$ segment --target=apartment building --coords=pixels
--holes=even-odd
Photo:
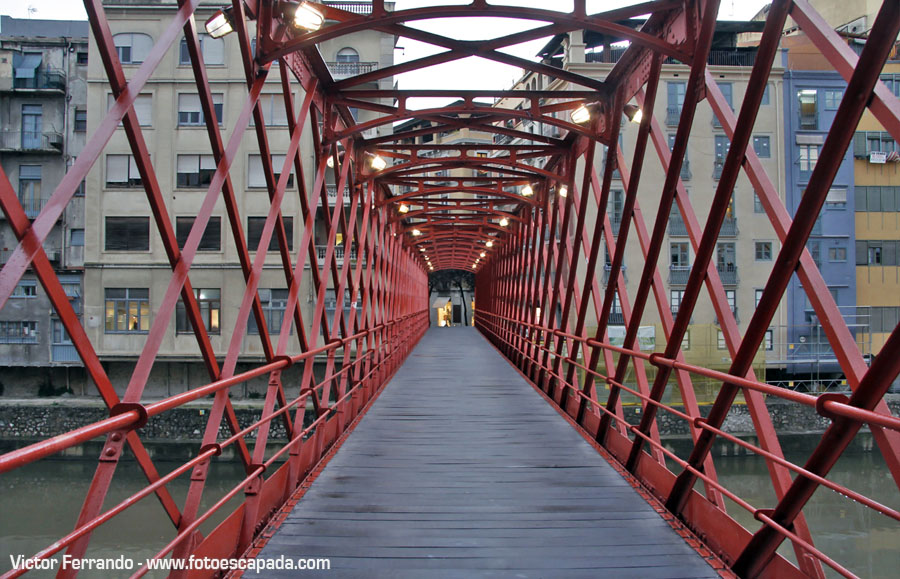
[[[125,383],[142,348],[172,274],[126,137],[120,127],[87,180],[89,189],[98,192],[88,200],[85,242],[85,326],[117,387]],[[182,244],[186,239],[215,169],[186,45],[183,39],[175,43],[134,104],[176,235]],[[245,286],[221,196],[200,244],[190,276],[215,353],[224,355],[231,339]],[[131,76],[159,38],[178,4],[173,0],[103,0],[107,17],[126,76]],[[227,143],[248,94],[236,34],[215,38],[202,34],[201,47],[223,140]],[[183,305],[179,304],[164,338],[147,394],[170,394],[208,379]],[[248,247],[254,255],[270,204],[256,136],[250,128],[243,137],[231,173]],[[394,36],[365,30],[347,38],[322,43],[317,47],[336,80],[393,64]],[[260,98],[275,169],[281,168],[290,141],[276,62]],[[288,290],[274,237],[269,249],[259,291],[269,330],[277,338],[286,307]],[[100,61],[94,57],[88,71],[89,131],[94,129],[114,102]],[[303,232],[296,178],[293,174],[281,208],[290,251],[296,255]],[[252,314],[242,344],[241,362],[259,361],[264,354]],[[311,319],[316,299],[307,274],[300,289],[300,308],[305,321]],[[301,145],[308,188],[314,175],[311,129],[307,125]],[[194,18],[201,23],[224,3],[203,1]],[[315,242],[324,244],[324,208],[318,209]],[[340,7],[351,4],[356,11],[372,8],[365,3],[327,2]],[[333,313],[338,304],[331,289],[328,311]],[[335,185],[329,187],[330,206],[338,199]],[[298,340],[292,340],[287,353],[299,353]],[[382,79],[377,86],[392,87],[392,79]],[[296,87],[295,104],[302,102],[301,88]],[[348,255],[338,251],[338,266]],[[99,55],[92,39],[91,55]],[[347,210],[349,196],[342,192]]]
[[[749,321],[780,245],[747,177],[742,173],[738,179],[727,216],[721,229],[714,259],[730,306],[742,333]],[[729,140],[708,104],[702,101],[698,106],[680,179],[700,223],[704,225],[729,146]],[[719,22],[709,59],[709,70],[732,109],[739,109],[756,55],[755,47],[738,47],[738,35],[761,30],[761,22]],[[545,63],[595,78],[604,80],[624,51],[621,40],[589,32],[578,31],[555,37],[540,53]],[[774,183],[781,187],[785,171],[783,89],[784,70],[779,57],[771,73],[754,130],[752,145]],[[687,361],[720,369],[729,367],[730,359],[725,338],[705,290],[693,313],[691,326],[682,345]],[[695,255],[682,216],[675,208],[669,220],[666,247],[658,263],[671,311],[677,312]],[[654,112],[670,148],[673,144],[684,100],[689,66],[668,61],[663,67]],[[651,141],[642,173],[638,201],[646,227],[652,228],[665,176],[663,166]],[[768,359],[771,366],[784,358],[786,307],[781,306],[755,365],[761,370]],[[636,233],[631,228],[622,272],[629,296],[635,296],[644,261]],[[649,350],[664,348],[665,340],[657,308],[651,300],[642,318],[642,347]],[[615,172],[607,210],[614,235],[618,235],[626,191],[619,173]],[[514,88],[545,90],[563,90],[580,88],[539,74],[526,74]],[[638,125],[625,122],[619,142],[629,163],[633,155]],[[617,295],[608,322],[611,336],[624,335],[624,315]],[[513,127],[557,137],[559,129],[548,125],[540,127],[520,123]],[[612,257],[607,251],[603,269],[598,271],[604,289],[609,276]],[[597,151],[595,168],[601,176],[606,151]],[[524,104],[509,97],[497,105],[513,108]],[[597,210],[589,203],[588,230],[594,225]],[[579,167],[575,182],[580,184],[583,167]],[[583,271],[586,260],[581,259],[577,266]],[[596,327],[596,320],[589,320],[587,328]]]
[[[87,125],[86,114],[88,47],[88,22],[19,19],[3,16],[0,20],[0,165],[17,192],[26,216],[30,219],[36,218],[84,145]],[[79,359],[34,272],[30,268],[22,278],[0,316],[0,366],[3,376],[0,392],[9,395],[47,394],[73,386],[78,390],[83,386],[84,376]],[[77,313],[81,313],[86,188],[82,186],[53,227],[44,244],[45,251]],[[4,213],[0,212],[0,266],[6,263],[18,243]]]

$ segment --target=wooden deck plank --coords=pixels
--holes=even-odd
[[[330,557],[329,577],[598,577],[597,573],[619,577],[717,577],[717,573],[570,427],[477,332],[469,328],[431,329],[354,431],[263,549],[260,558]],[[259,577],[287,577],[291,574],[267,571]]]

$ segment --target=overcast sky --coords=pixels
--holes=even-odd
[[[520,76],[521,69],[473,57],[398,76],[400,88],[464,89],[502,89],[510,87]],[[464,40],[485,40],[536,27],[542,23],[515,19],[456,18],[452,19],[434,19],[410,23],[410,26]],[[87,19],[82,3],[75,0],[25,0],[17,2],[7,1],[0,13],[19,18],[31,17],[38,19]],[[768,2],[764,0],[722,0],[719,19],[745,20],[756,14]],[[445,49],[401,38],[395,56],[395,62],[402,62],[441,52]],[[567,11],[572,9],[573,0],[489,0],[491,4],[541,7]],[[396,0],[396,9],[400,10],[431,5],[469,4],[471,0]],[[548,39],[543,39],[502,50],[531,60]],[[587,0],[588,13],[636,3],[638,0]]]

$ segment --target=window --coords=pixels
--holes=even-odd
[[[754,150],[758,157],[763,158],[771,158],[770,140],[770,136],[753,136],[753,144]]]
[[[758,308],[763,295],[764,290],[762,289],[755,289],[755,308]]]
[[[755,261],[772,261],[772,242],[768,241],[762,242],[755,242]]]
[[[85,197],[86,181],[82,180],[79,184],[74,193],[75,198],[76,197]]]
[[[249,155],[248,178],[248,188],[267,188],[265,176],[261,160],[261,155]],[[280,177],[280,174],[285,162],[286,155],[272,154],[272,166],[274,173],[276,183]],[[291,174],[288,179],[287,187],[293,187],[294,181],[294,167],[291,163]]]
[[[106,162],[106,186],[110,188],[133,188],[142,187],[142,182],[135,159],[132,155],[122,155],[113,154],[107,155]]]
[[[22,280],[15,287],[11,295],[12,298],[29,298],[37,296],[36,289],[37,284],[35,280]]]
[[[74,113],[74,121],[73,130],[76,132],[86,132],[87,126],[87,113],[86,109],[76,109]]]
[[[682,351],[686,351],[690,349],[690,330],[686,330],[684,333],[684,336],[682,340],[681,349]]]
[[[149,54],[153,44],[152,38],[146,34],[138,33],[120,33],[113,36],[114,43],[119,59],[122,64],[141,64]]]
[[[262,113],[266,126],[288,126],[288,121],[283,96],[279,94],[262,94],[259,98],[258,105]]]
[[[754,190],[754,213],[760,214],[764,214],[765,210],[760,198],[758,194]]]
[[[0,321],[0,343],[7,344],[36,344],[38,341],[38,322],[34,321]]]
[[[889,332],[893,331],[900,321],[900,307],[891,306],[885,307],[871,307],[870,322],[870,327],[872,332]]]
[[[900,148],[890,133],[886,132],[872,131],[859,131],[854,134],[854,156],[858,158],[869,158],[872,152],[877,152],[888,153],[900,151]]]
[[[846,207],[847,195],[847,187],[832,187],[828,192],[826,196],[825,203],[827,209],[840,209]]]
[[[874,245],[873,242],[869,242],[868,247],[868,265],[882,265],[882,247],[879,245]]]
[[[764,345],[766,351],[770,351],[774,350],[774,333],[772,329],[770,329],[765,332]]]
[[[824,106],[825,110],[837,110],[840,103],[843,97],[844,91],[842,90],[825,90],[824,101]]]
[[[722,93],[724,97],[730,108],[734,109],[733,102],[733,83],[717,82],[716,84]]]
[[[86,66],[88,63],[88,53],[79,51],[76,55],[76,64],[80,66]]]
[[[211,155],[177,155],[177,181],[176,186],[179,188],[201,188],[208,187],[211,183],[213,175],[216,170],[215,158]]]
[[[737,314],[736,294],[736,290],[725,290],[726,299],[728,304],[729,308],[733,314]]]
[[[846,247],[837,246],[839,247],[830,247],[828,250],[829,261],[834,262],[843,262],[847,260],[847,251]]]
[[[682,163],[681,172],[681,176],[682,180],[690,180],[691,176],[690,168],[690,164],[688,154],[689,149],[686,149],[684,157]],[[674,133],[668,133],[668,143],[670,151],[673,151],[676,134]]]
[[[200,95],[191,93],[183,93],[178,95],[178,126],[204,126],[206,122],[202,110]],[[214,111],[219,125],[223,125],[223,93],[212,93]]]
[[[817,89],[805,89],[798,92],[799,110],[799,128],[802,130],[818,130]]]
[[[247,241],[249,250],[254,252],[258,250],[262,234],[266,219],[265,217],[248,217],[247,232],[248,237]],[[293,251],[293,217],[282,216],[284,227],[288,243],[288,249]],[[273,232],[270,241],[268,251],[278,251],[278,246],[277,235]]]
[[[818,145],[798,145],[799,153],[799,168],[800,172],[811,172],[814,168],[817,162],[819,150]]]
[[[677,314],[681,304],[685,291],[683,290],[674,290],[670,290],[670,307],[673,314]]]
[[[717,330],[717,350],[726,350],[727,346],[724,335],[722,330]]]
[[[212,216],[209,220],[203,233],[198,247],[198,251],[220,251],[221,247],[221,218],[217,216]],[[183,249],[186,244],[189,235],[195,221],[195,217],[176,217],[176,237],[179,249]]]
[[[28,216],[33,217],[37,214],[32,215],[33,210],[40,211],[41,190],[42,178],[42,165],[19,165],[19,199]]]
[[[689,267],[689,251],[687,242],[670,243],[670,262],[672,267]]]
[[[21,147],[24,149],[39,149],[43,148],[42,105],[23,104],[21,110]]]
[[[105,293],[105,333],[145,333],[149,331],[150,321],[149,288],[106,288]]]
[[[134,109],[140,126],[152,126],[152,94],[143,93],[138,95],[133,104]],[[116,100],[112,93],[107,93],[107,111],[111,110],[115,104]]]
[[[84,229],[70,229],[70,240],[69,244],[73,247],[79,247],[84,246]]]
[[[683,105],[686,91],[686,82],[668,82],[667,121],[667,125],[672,126],[677,126]]]
[[[771,85],[767,83],[765,88],[764,91],[761,102],[761,105],[769,105],[770,103],[770,87]]]
[[[812,240],[807,242],[807,248],[815,264],[818,266],[821,264],[820,259],[820,245],[818,241]]]
[[[224,38],[213,38],[206,34],[200,34],[199,37],[202,57],[205,65],[224,65],[225,49]],[[179,60],[179,65],[190,65],[191,61],[186,39],[182,38],[180,43]]]
[[[211,334],[220,334],[221,297],[221,290],[217,288],[215,289],[200,289],[196,288],[193,290],[207,332]],[[176,333],[192,333],[193,329],[187,313],[186,306],[180,298],[176,305]]]
[[[149,236],[150,222],[149,217],[105,217],[105,251],[149,251]]]
[[[720,178],[724,165],[726,157],[730,148],[730,141],[727,136],[719,135],[715,135],[715,149],[714,170],[713,177],[717,179]]]
[[[281,327],[286,310],[289,293],[288,289],[271,289],[259,288],[258,293],[266,322],[267,328],[270,333],[276,333],[280,332]],[[251,313],[248,319],[248,333],[253,334],[259,333],[255,318]]]

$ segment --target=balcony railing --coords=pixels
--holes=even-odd
[[[611,265],[605,264],[603,269],[602,280],[604,284],[608,284],[610,276],[611,270]],[[627,282],[626,271],[628,266],[622,265],[620,269],[621,269],[621,276],[622,280]]]
[[[673,107],[669,106],[671,107],[667,107],[666,122],[667,126],[673,127],[678,126],[680,120],[681,112],[681,107]]]
[[[608,318],[608,325],[624,325],[624,314],[620,311],[611,311]]]
[[[61,254],[60,250],[45,249],[45,252],[49,261],[52,262],[59,262]],[[8,261],[12,255],[14,251],[13,249],[4,249],[0,251],[0,266],[5,265]]]
[[[66,86],[66,76],[63,71],[56,69],[47,69],[37,71],[33,77],[27,78],[13,78],[13,90],[47,90],[64,91]]]
[[[345,247],[336,245],[334,253],[338,266],[342,265],[345,254]],[[326,256],[327,246],[316,246],[318,262],[320,266],[324,264]],[[353,260],[357,259],[357,252],[356,248],[352,248],[350,252],[350,259]]]
[[[723,222],[719,234],[720,237],[734,237],[738,235],[738,230],[737,223],[736,219],[732,218],[726,218]]]
[[[334,205],[337,200],[337,186],[332,184],[333,185],[326,185],[326,188],[329,205]],[[350,197],[348,189],[345,187],[343,191],[343,202],[344,206],[349,206],[350,202]]]
[[[81,360],[74,345],[70,344],[51,344],[51,361],[56,362],[80,362]]]
[[[680,214],[674,214],[670,216],[668,227],[668,232],[670,236],[688,236],[686,226]]]
[[[717,269],[721,282],[725,285],[737,285],[738,281],[737,270],[737,266],[732,264],[728,264],[724,265],[717,265]]]
[[[20,196],[19,200],[28,219],[35,219],[43,208],[47,201],[46,199],[35,198],[31,197],[21,198]]]
[[[672,265],[670,266],[669,283],[671,285],[686,285],[691,271],[691,266],[678,266]]]
[[[372,2],[337,1],[325,0],[323,3],[328,6],[349,12],[365,15],[372,13]]]
[[[718,160],[718,159],[714,161],[713,179],[720,179],[723,171],[724,163],[724,159]]]
[[[818,130],[818,117],[817,112],[813,112],[805,113],[801,111],[799,115],[799,128],[802,130]]]
[[[617,212],[610,215],[611,231],[614,236],[618,236],[620,228],[622,221],[622,214]]]
[[[707,64],[718,66],[736,66],[751,67],[754,65],[757,52],[755,48],[746,48],[744,49],[720,50],[710,50],[707,60]],[[625,52],[625,48],[612,48],[608,53],[602,52],[598,52],[585,54],[585,61],[596,63],[614,63],[618,61]],[[682,64],[671,58],[665,60],[665,64]]]
[[[327,65],[334,79],[343,79],[371,72],[378,69],[378,62],[328,62]]]
[[[15,130],[0,131],[0,150],[11,151],[61,152],[63,147],[63,137],[61,133],[57,132],[35,132]]]

